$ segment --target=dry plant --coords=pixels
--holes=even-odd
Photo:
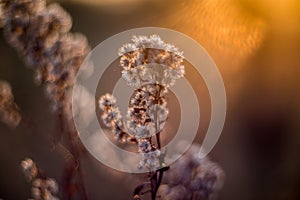
[[[32,185],[31,193],[34,200],[57,200],[59,199],[55,196],[58,191],[58,185],[56,181],[54,179],[47,177],[43,171],[39,169],[34,161],[28,158],[25,158],[21,163],[21,167],[24,174],[27,179]]]
[[[158,35],[153,35],[149,36],[134,36],[131,43],[127,43],[119,49],[120,61],[120,65],[123,69],[122,76],[133,89],[133,93],[130,100],[126,118],[122,117],[120,111],[116,105],[116,98],[110,94],[105,94],[99,98],[99,107],[102,111],[102,121],[114,134],[120,142],[137,143],[137,150],[141,155],[141,159],[137,167],[148,169],[148,181],[141,184],[136,187],[133,194],[133,199],[140,199],[147,193],[151,193],[151,199],[155,200],[157,197],[161,199],[211,199],[223,181],[223,173],[219,166],[206,159],[201,159],[197,158],[197,153],[194,148],[169,169],[164,160],[166,152],[161,151],[160,133],[169,134],[162,131],[168,117],[169,111],[167,107],[166,95],[170,86],[174,85],[177,79],[182,78],[185,73],[183,62],[184,59],[183,54],[179,49],[172,45],[164,42]],[[167,178],[163,179],[164,173],[169,172]],[[160,186],[163,180],[165,184],[161,188]]]
[[[21,116],[19,112],[19,109],[17,105],[14,101],[14,97],[10,86],[7,82],[3,81],[0,80],[0,120],[4,123],[13,128],[17,126],[20,122],[21,120]]]
[[[121,142],[128,142],[137,144],[141,159],[137,166],[148,170],[148,181],[137,186],[134,190],[133,199],[141,199],[148,191],[151,195],[151,199],[187,199],[191,200],[202,199],[212,199],[222,184],[224,175],[222,169],[207,158],[199,159],[194,147],[171,166],[165,166],[164,159],[165,152],[161,152],[160,136],[168,115],[168,110],[165,96],[170,86],[174,84],[176,79],[184,77],[183,54],[176,47],[161,40],[159,36],[155,35],[149,37],[143,36],[137,36],[133,38],[132,43],[125,44],[119,51],[121,68],[123,67],[122,76],[134,89],[127,115],[124,121],[116,104],[116,99],[110,94],[103,95],[99,100],[99,107],[102,111],[102,119],[105,125],[111,129]],[[86,37],[82,34],[70,32],[72,21],[70,15],[59,5],[54,3],[47,5],[45,0],[0,0],[0,26],[8,43],[17,51],[28,66],[34,70],[36,83],[45,85],[46,93],[52,103],[52,109],[57,118],[58,130],[59,135],[51,136],[54,148],[66,158],[64,181],[60,188],[64,199],[89,199],[84,185],[80,160],[82,153],[82,148],[79,144],[79,137],[72,118],[71,103],[72,89],[75,82],[77,72],[83,60],[90,50]],[[36,165],[31,159],[26,159],[20,163],[26,177],[32,184],[32,197],[36,200],[57,199],[58,186],[55,180],[47,177]],[[5,82],[0,82],[0,108],[1,120],[13,127],[17,126],[21,120],[18,108],[14,102],[10,86]],[[69,190],[70,184],[76,184],[75,190]]]

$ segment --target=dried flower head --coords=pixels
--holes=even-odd
[[[153,136],[162,130],[168,115],[168,110],[166,106],[165,94],[167,93],[167,89],[161,85],[157,84],[147,84],[135,90],[130,100],[130,105],[128,109],[126,122],[127,128],[130,134],[134,137],[138,139],[140,138],[144,138]]]
[[[56,112],[60,123],[61,133],[66,133],[71,143],[75,142],[77,132],[72,119],[71,105],[72,89],[76,78],[76,74],[83,60],[90,50],[86,37],[77,33],[70,33],[72,22],[71,18],[65,10],[57,4],[46,5],[46,0],[4,0],[5,4],[0,0],[0,12],[5,14],[5,16],[0,15],[0,24],[4,19],[3,24],[4,33],[9,44],[14,47],[30,67],[34,68],[36,75],[36,82],[45,84],[46,93],[52,103],[53,110]],[[51,193],[50,189],[43,189],[35,187],[33,189],[35,199],[57,199]],[[73,153],[77,155],[77,148],[70,144]],[[79,190],[85,195],[84,188]],[[40,177],[44,182],[44,178]],[[47,184],[52,183],[48,181]]]
[[[0,0],[0,28],[2,28],[4,26],[5,20],[7,14],[6,13],[6,9],[7,1],[5,0]]]
[[[52,178],[45,177],[45,175],[42,175],[37,167],[36,163],[31,159],[30,158],[26,158],[21,162],[21,166],[24,174],[29,182],[31,182],[32,187],[31,189],[31,193],[34,200],[57,200],[59,199],[55,196],[58,192],[58,185],[56,181]]]
[[[14,99],[10,85],[6,82],[4,81],[0,81],[0,120],[4,123],[11,127],[15,127],[20,123],[21,119],[21,115],[20,115],[18,106],[14,103]]]
[[[142,153],[146,153],[150,152],[153,148],[151,144],[151,141],[148,139],[139,139],[138,141],[138,145],[139,149],[138,152]]]
[[[38,170],[36,165],[34,161],[29,158],[24,159],[21,163],[21,166],[22,170],[28,181],[32,181],[38,174]]]
[[[160,161],[161,151],[157,149],[157,150],[150,151],[146,153],[141,153],[142,155],[141,162],[140,160],[139,167],[143,168],[147,168],[150,171],[155,171],[158,167],[162,166],[161,165]]]
[[[199,200],[208,200],[213,198],[223,185],[224,177],[224,173],[220,166],[213,162],[208,158],[204,158],[200,159],[198,154],[200,147],[194,144],[188,151],[173,164],[171,165],[169,170],[166,172],[161,186],[158,191],[158,199],[162,199],[183,200],[181,199],[192,200],[196,199]]]
[[[121,125],[122,127],[122,120],[121,122],[122,118],[119,110],[117,107],[112,107],[109,109],[107,109],[107,111],[103,113],[102,118],[102,120],[107,127],[111,127]]]
[[[98,103],[99,107],[102,111],[101,119],[105,126],[109,127],[111,130],[113,132],[120,142],[131,141],[132,141],[133,138],[128,134],[127,134],[124,126],[123,119],[121,113],[119,109],[116,105],[116,100],[114,96],[110,94],[105,94],[99,98]]]
[[[108,107],[110,107],[115,106],[116,102],[116,98],[112,95],[108,93],[104,95],[100,98],[98,104],[99,102],[99,108],[103,110]]]
[[[176,79],[183,77],[185,72],[183,64],[183,52],[181,52],[173,45],[166,43],[157,35],[152,35],[148,37],[144,36],[133,36],[132,42],[124,45],[119,49],[120,60],[120,64],[123,69],[122,72],[122,76],[128,83],[130,85],[137,88],[145,84],[153,83],[164,85],[162,86],[168,87],[172,86],[175,82]]]
[[[10,44],[17,49],[21,56],[23,56],[28,65],[34,67],[36,71],[36,79],[38,83],[45,83],[47,96],[53,101],[53,109],[63,114],[69,123],[72,115],[71,108],[71,96],[72,88],[74,84],[77,72],[83,60],[90,51],[86,37],[80,34],[68,33],[72,25],[72,20],[68,13],[61,7],[57,4],[51,4],[47,6],[45,0],[12,0],[7,5],[4,32],[7,39]],[[73,124],[69,125],[75,129]]]
[[[32,183],[31,193],[34,200],[59,200],[57,199],[59,198],[54,195],[58,192],[58,187],[57,183],[54,179],[50,178],[43,179],[39,178],[36,178]]]
[[[144,167],[152,171],[161,165],[163,160],[161,155],[159,141],[155,146],[151,138],[161,132],[167,119],[169,111],[166,106],[167,105],[165,97],[168,87],[174,84],[176,79],[182,78],[185,72],[183,64],[183,52],[181,52],[173,45],[166,43],[157,35],[148,36],[133,36],[131,43],[124,44],[119,50],[120,60],[120,64],[123,69],[122,76],[130,85],[136,87],[130,99],[129,105],[125,122],[121,121],[120,111],[115,107],[116,101],[110,94],[103,95],[99,100],[99,108],[103,111],[102,116],[102,120],[104,124],[114,130],[115,124],[122,124],[122,129],[118,133],[125,133],[138,142],[138,150],[141,154],[141,160],[138,167]]]
[[[163,105],[155,104],[149,108],[147,112],[152,122],[156,123],[157,131],[161,131],[163,128],[164,124],[167,119],[168,114],[169,112],[167,108]]]

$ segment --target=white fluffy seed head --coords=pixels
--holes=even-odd
[[[177,200],[185,199],[189,200],[200,199],[204,199],[209,200],[216,196],[216,194],[221,188],[224,181],[224,172],[220,166],[210,160],[208,157],[200,159],[198,153],[201,146],[193,144],[187,152],[174,163],[171,165],[169,170],[165,172],[164,177],[162,183],[168,186],[168,193],[162,191],[160,199],[170,199]],[[185,196],[181,196],[181,194],[185,194]]]
[[[21,167],[24,174],[28,180],[28,181],[32,181],[37,175],[38,174],[38,170],[35,163],[29,158],[24,159],[21,163]]]
[[[129,85],[136,88],[140,87],[145,84],[153,83],[160,84],[166,87],[170,87],[174,84],[176,79],[183,77],[185,72],[183,64],[183,53],[178,50],[175,46],[164,42],[158,35],[152,35],[148,37],[146,36],[133,36],[131,43],[124,44],[119,50],[120,60],[120,64],[123,69],[122,73],[122,77],[126,80]]]

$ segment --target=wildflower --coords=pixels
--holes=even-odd
[[[111,127],[119,124],[121,120],[121,115],[119,109],[115,107],[111,107],[113,108],[107,109],[107,111],[102,114],[102,120],[106,126]]]
[[[26,158],[21,162],[21,166],[24,173],[24,174],[29,182],[31,182],[32,187],[31,189],[31,193],[34,200],[57,200],[59,199],[55,196],[58,192],[58,185],[56,181],[52,178],[45,177],[45,176],[40,174],[38,169],[35,163],[32,159],[28,158]]]
[[[176,54],[180,56],[183,56],[183,52],[180,52],[175,46],[164,42],[159,36],[154,34],[148,37],[146,36],[133,36],[132,39],[132,43],[127,43],[122,46],[119,50],[119,54],[120,56],[125,54],[129,52],[135,51],[139,49],[144,49],[148,48],[157,49],[162,49],[170,52],[174,52]]]
[[[35,200],[58,200],[58,199],[55,195],[58,191],[58,186],[55,180],[51,178],[42,179],[38,178],[32,182],[32,186],[31,190],[32,196]]]
[[[0,121],[1,121],[9,126],[14,128],[15,127],[19,124],[21,120],[21,116],[19,112],[19,109],[17,105],[14,101],[14,97],[10,86],[7,82],[3,81],[0,81]]]
[[[167,108],[166,107],[162,105],[154,104],[147,110],[148,114],[150,117],[152,122],[155,123],[157,131],[161,131],[166,120],[169,112]]]
[[[162,84],[166,86],[167,87],[168,87],[172,86],[175,82],[176,79],[180,79],[179,78],[184,76],[185,70],[184,71],[184,66],[180,65],[182,66],[176,67],[178,68],[170,69],[170,68],[165,70],[164,73],[164,77],[162,81]]]
[[[35,78],[37,83],[45,85],[47,97],[51,100],[53,111],[57,113],[61,122],[64,126],[63,129],[67,131],[70,142],[75,142],[76,129],[72,117],[71,99],[72,93],[72,89],[76,79],[76,74],[83,60],[86,57],[90,50],[86,37],[77,33],[70,33],[72,22],[71,18],[65,10],[57,4],[52,4],[46,5],[46,0],[0,0],[0,27],[3,27],[3,31],[8,42],[11,46],[15,48],[25,61],[27,65],[31,67],[35,72]],[[58,199],[48,190],[42,190],[39,197],[39,190],[33,189],[36,199]],[[73,152],[77,151],[76,146],[70,145]],[[31,180],[34,176],[34,173],[28,173]],[[85,197],[84,186],[81,190]],[[1,15],[5,12],[5,16]],[[13,120],[17,122],[21,120]],[[13,119],[17,119],[15,116]]]
[[[56,182],[53,178],[49,178],[44,181],[47,183],[45,183],[47,187],[47,189],[53,193],[57,193],[58,191],[58,186]]]
[[[143,138],[148,138],[156,134],[156,132],[155,125],[152,123],[147,123],[146,125],[138,126],[136,128],[132,134],[134,135],[134,137],[138,139]]]
[[[21,163],[21,167],[24,174],[29,181],[33,180],[37,175],[38,174],[38,170],[36,164],[29,158],[24,159]]]
[[[184,66],[182,65],[183,59],[183,53],[178,50],[175,46],[165,43],[158,35],[152,35],[148,37],[144,36],[133,36],[132,43],[128,43],[122,46],[119,50],[119,55],[121,56],[120,63],[121,67],[123,68],[122,73],[122,77],[127,81],[130,86],[137,88],[141,87],[144,84],[154,83],[169,87],[174,84],[176,79],[183,77],[184,73]]]
[[[13,0],[6,4],[6,13],[4,31],[6,37],[10,45],[17,49],[21,56],[23,56],[27,64],[35,69],[36,77],[36,82],[46,84],[46,93],[53,103],[53,110],[63,114],[70,129],[75,129],[74,125],[70,119],[72,115],[71,108],[71,98],[69,98],[76,78],[76,74],[83,60],[89,52],[90,48],[84,35],[69,33],[72,25],[72,20],[68,13],[61,7],[57,4],[52,4],[46,5],[46,0],[30,0],[26,1],[20,0]]]
[[[0,0],[0,28],[2,28],[4,26],[6,14],[6,7],[5,2],[4,0]]]
[[[138,145],[139,149],[138,152],[142,153],[146,153],[150,151],[152,148],[152,146],[149,140],[147,139],[139,139],[138,141]]]
[[[160,168],[160,159],[161,151],[159,150],[154,150],[146,153],[141,153],[141,157],[142,157],[140,162],[139,165],[140,168],[144,168],[142,167],[149,169],[149,171],[155,171],[159,166]]]
[[[103,110],[107,107],[115,106],[116,102],[116,100],[114,96],[108,93],[102,96],[101,97],[98,102],[99,104],[99,108]]]
[[[170,167],[170,169],[166,172],[161,186],[158,191],[158,199],[169,199],[178,200],[185,199],[189,200],[200,199],[204,199],[208,200],[214,198],[216,194],[222,186],[224,179],[224,173],[222,169],[217,164],[213,162],[208,158],[204,158],[200,159],[198,156],[199,146],[194,144],[187,152],[174,163]]]
[[[106,95],[102,95],[99,99],[98,104],[99,107],[102,111],[101,119],[105,126],[109,127],[114,134],[118,140],[119,142],[123,142],[130,141],[132,142],[136,140],[133,137],[127,133],[126,133],[122,117],[120,111],[118,107],[116,107],[116,99],[110,94],[104,94]]]
[[[127,113],[127,120],[132,121],[137,125],[134,126],[143,125],[147,122],[147,121],[149,118],[147,114],[146,109],[137,107],[129,107]]]
[[[138,144],[138,151],[141,155],[141,159],[138,165],[139,168],[145,168],[149,170],[150,177],[151,197],[154,200],[156,196],[160,199],[180,200],[209,199],[216,193],[223,181],[223,173],[222,169],[207,158],[201,159],[195,156],[195,147],[191,148],[188,152],[172,165],[170,170],[166,172],[166,176],[163,178],[164,172],[170,168],[164,166],[164,156],[160,149],[159,133],[163,128],[169,113],[165,97],[169,87],[173,85],[176,80],[184,76],[185,70],[183,64],[183,53],[172,45],[165,43],[158,35],[152,35],[148,37],[144,36],[133,36],[132,42],[124,45],[119,49],[120,60],[120,64],[123,68],[122,77],[127,81],[129,85],[135,88],[130,100],[125,123],[127,134],[135,138]],[[113,129],[115,121],[122,121],[119,112],[114,112],[116,100],[111,100],[112,96],[108,94],[101,96],[99,106],[103,112],[102,119],[105,125]],[[134,192],[134,199],[139,199],[143,189],[149,185],[144,183],[138,186]],[[155,145],[151,142],[155,134],[157,138]],[[115,132],[121,132],[118,128]]]
[[[122,73],[122,78],[123,78],[127,81],[130,86],[136,87],[140,86],[142,82],[141,83],[141,78],[139,76],[140,71],[141,71],[140,67],[136,67],[138,68],[134,68],[129,70],[123,70]]]

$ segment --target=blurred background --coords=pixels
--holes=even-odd
[[[226,88],[228,104],[226,122],[221,136],[216,146],[210,154],[211,158],[222,166],[226,174],[225,184],[219,195],[219,200],[288,200],[296,200],[300,198],[300,75],[300,0],[138,0],[60,0],[59,3],[69,12],[73,19],[73,32],[81,32],[88,38],[90,45],[94,47],[107,38],[122,31],[133,28],[148,26],[164,27],[179,31],[193,38],[205,48],[218,66]],[[47,174],[59,181],[63,174],[63,159],[53,150],[46,135],[55,132],[54,115],[50,113],[49,100],[45,97],[43,87],[36,85],[33,80],[34,72],[26,67],[16,52],[5,41],[1,30],[0,43],[0,79],[8,81],[12,86],[16,102],[21,109],[22,116],[29,116],[32,128],[19,127],[12,129],[0,124],[0,199],[26,199],[30,197],[30,185],[26,181],[20,169],[20,161],[26,157],[32,157]],[[133,180],[134,175],[114,172],[107,173],[108,169],[88,154],[82,159],[86,187],[90,199],[129,199],[136,184]],[[202,118],[204,122],[209,121],[209,113]],[[201,136],[195,142],[201,142]],[[199,129],[207,128],[205,124]]]

